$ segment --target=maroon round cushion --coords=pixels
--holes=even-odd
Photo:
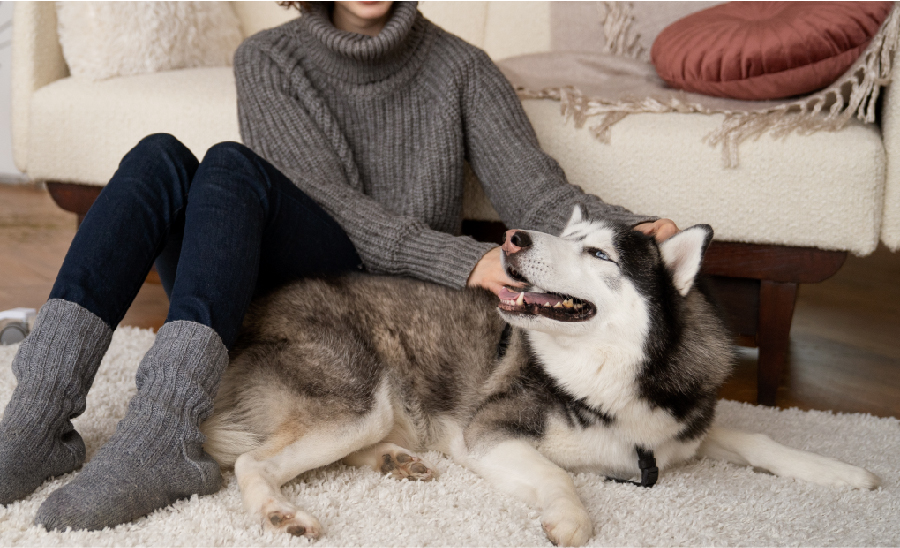
[[[748,100],[776,99],[806,94],[829,85],[846,72],[863,52],[890,12],[893,2],[814,2],[730,2],[697,12],[675,22],[659,33],[651,49],[651,59],[660,77],[672,87],[702,94]]]

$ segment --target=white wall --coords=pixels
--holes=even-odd
[[[13,2],[0,2],[0,183],[18,180],[23,176],[16,168],[13,161],[11,139],[11,78],[10,74],[11,58],[11,50],[10,45],[12,34],[11,26],[13,7]]]

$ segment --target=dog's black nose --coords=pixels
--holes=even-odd
[[[522,248],[530,247],[532,245],[532,241],[529,236],[527,232],[521,231],[517,231],[510,237],[510,242],[515,246]]]

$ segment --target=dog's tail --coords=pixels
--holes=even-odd
[[[234,418],[233,413],[226,412],[215,414],[208,420],[201,425],[201,431],[207,437],[203,447],[223,468],[232,468],[238,457],[261,446],[263,442],[260,435],[242,428],[242,423]]]

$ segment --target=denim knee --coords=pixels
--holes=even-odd
[[[267,162],[246,146],[237,142],[228,141],[219,143],[211,147],[206,153],[198,173],[198,178],[207,184],[227,185],[236,184],[244,188],[249,186],[254,192],[262,203],[266,204],[270,185],[267,169]],[[213,172],[221,171],[229,175],[226,177],[199,177],[200,173],[207,171]]]
[[[147,135],[135,146],[129,154],[135,153],[147,158],[166,158],[174,160],[179,163],[199,163],[193,153],[181,142],[177,138],[170,134],[162,133]]]
[[[260,164],[261,158],[249,148],[241,143],[230,141],[218,143],[211,147],[206,153],[203,159],[202,164],[210,166],[223,167],[227,169],[236,169],[247,172],[255,172],[263,170]]]
[[[249,159],[254,159],[258,157],[249,147],[241,143],[233,141],[224,141],[216,144],[209,148],[204,158],[204,161],[216,161],[224,158],[228,158],[237,155]]]
[[[107,186],[116,187],[124,183],[124,188],[145,187],[149,189],[158,189],[161,182],[164,187],[177,190],[179,194],[186,194],[199,162],[190,150],[171,134],[153,134],[144,138],[126,154],[120,163],[116,173]]]

